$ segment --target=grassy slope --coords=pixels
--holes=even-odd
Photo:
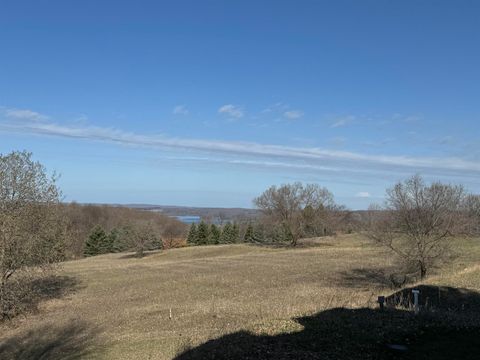
[[[65,275],[76,277],[80,281],[77,291],[63,298],[51,300],[43,303],[39,312],[0,327],[2,340],[22,341],[25,348],[38,347],[39,343],[48,342],[63,348],[64,353],[81,353],[83,358],[128,359],[170,359],[184,349],[239,330],[246,330],[256,334],[275,334],[299,331],[302,327],[293,318],[337,307],[374,307],[377,295],[389,292],[367,274],[388,265],[388,258],[383,251],[359,236],[351,235],[337,238],[321,239],[318,247],[299,249],[274,249],[243,245],[230,245],[176,249],[152,254],[142,259],[129,258],[122,254],[113,254],[64,263],[63,270]],[[470,288],[480,291],[480,244],[478,240],[463,241],[457,260],[441,273],[432,276],[426,283]],[[54,337],[64,336],[55,344]]]

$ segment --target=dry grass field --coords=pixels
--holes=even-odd
[[[111,254],[63,263],[60,275],[50,286],[62,288],[62,296],[42,301],[37,312],[16,318],[0,326],[0,358],[39,359],[170,359],[209,340],[239,332],[271,338],[301,332],[304,325],[294,319],[323,312],[335,308],[375,308],[378,295],[393,293],[383,282],[379,272],[390,265],[385,251],[358,235],[344,235],[337,237],[319,239],[307,247],[293,248],[271,248],[247,245],[231,245],[184,248],[150,253],[141,260],[125,254]],[[458,287],[480,291],[480,239],[459,240],[457,259],[441,271],[430,276],[424,284]]]

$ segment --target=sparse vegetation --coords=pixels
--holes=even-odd
[[[369,236],[395,253],[402,263],[402,272],[407,275],[416,274],[423,280],[432,267],[439,266],[451,257],[451,243],[454,236],[466,235],[469,229],[469,222],[462,209],[465,199],[464,189],[460,186],[442,184],[438,182],[426,185],[422,178],[418,175],[397,184],[387,191],[386,202],[386,207],[374,209],[374,219],[369,225]]]
[[[466,198],[464,202],[464,206],[469,222],[469,227],[470,225],[469,231],[473,234],[480,235],[480,195],[469,194]]]
[[[59,208],[61,194],[56,184],[56,176],[48,176],[45,168],[40,163],[33,161],[30,152],[14,152],[7,155],[0,155],[0,319],[12,316],[21,311],[23,300],[30,295],[30,286],[34,280],[44,275],[47,271],[52,269],[52,265],[64,258],[65,250],[66,223]]]

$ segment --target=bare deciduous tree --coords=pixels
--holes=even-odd
[[[165,249],[173,248],[179,244],[181,239],[185,238],[186,226],[178,221],[171,219],[173,220],[168,222],[162,226],[162,237],[163,245]]]
[[[108,205],[82,205],[74,203],[62,204],[62,212],[68,220],[68,237],[66,247],[66,256],[70,258],[77,258],[83,256],[85,243],[94,227],[98,225],[102,227],[106,232],[115,237],[114,246],[114,251],[118,251],[135,250],[135,245],[130,234],[137,223],[139,225],[145,222],[151,222],[156,232],[157,237],[160,237],[163,229],[169,224],[175,223],[180,228],[186,229],[186,225],[175,219],[161,213],[152,211],[147,211],[120,206]]]
[[[155,229],[155,224],[150,221],[145,221],[136,224],[132,228],[131,236],[133,242],[137,257],[143,257],[146,250],[150,249],[155,246],[155,243],[160,243],[161,241],[157,234],[160,232]]]
[[[290,239],[292,245],[295,246],[298,240],[304,233],[307,223],[311,223],[314,219],[325,218],[321,216],[330,210],[335,208],[333,196],[327,189],[315,184],[310,184],[304,185],[298,181],[292,184],[284,184],[279,187],[273,186],[268,189],[261,195],[254,199],[254,203],[271,222],[279,224],[282,226],[286,234]]]
[[[480,195],[476,195],[470,194],[465,199],[464,206],[467,218],[469,219],[470,230],[472,234],[480,235]]]
[[[4,156],[0,155],[0,301],[2,316],[7,316],[15,307],[18,300],[12,293],[12,286],[8,286],[11,279],[15,278],[14,283],[20,286],[19,279],[41,274],[41,270],[50,269],[51,265],[63,258],[66,224],[62,215],[59,210],[60,192],[56,184],[56,175],[49,177],[41,164],[32,160],[30,152],[14,152]]]
[[[437,182],[427,185],[420,176],[416,175],[403,182],[399,182],[392,188],[387,191],[385,207],[377,207],[370,210],[372,216],[368,233],[371,238],[393,251],[411,271],[415,272],[423,279],[432,267],[439,265],[448,259],[450,255],[450,239],[459,234],[464,234],[467,230],[467,225],[462,207],[465,196],[464,188],[460,186],[444,184]]]

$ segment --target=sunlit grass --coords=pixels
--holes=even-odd
[[[6,339],[47,324],[53,329],[75,318],[80,319],[96,330],[96,344],[89,344],[93,352],[88,357],[110,359],[170,359],[182,350],[228,333],[244,330],[257,334],[273,334],[301,331],[301,326],[292,319],[296,317],[311,314],[335,307],[362,307],[375,306],[376,296],[392,292],[374,281],[361,283],[354,287],[344,278],[355,269],[380,269],[391,264],[387,252],[358,235],[345,235],[337,237],[319,239],[315,247],[299,248],[272,248],[244,245],[228,245],[185,248],[151,253],[141,259],[129,258],[122,254],[112,254],[68,262],[63,265],[64,274],[78,278],[81,284],[79,290],[61,299],[51,300],[42,304],[39,312],[2,325],[2,338]],[[425,282],[480,290],[480,240],[459,240],[458,257],[454,262]]]

